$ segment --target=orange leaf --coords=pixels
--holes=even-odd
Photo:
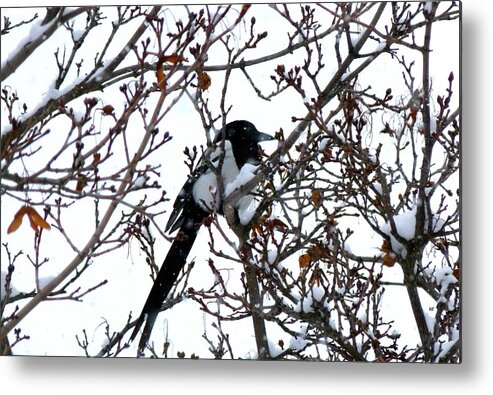
[[[304,268],[308,266],[311,262],[311,258],[309,254],[304,254],[299,257],[299,264],[300,268]]]
[[[9,234],[17,230],[20,226],[22,222],[24,215],[28,214],[27,215],[30,222],[31,228],[38,234],[41,228],[49,230],[51,228],[49,224],[41,217],[33,207],[26,205],[21,207],[14,216],[14,218],[7,230],[8,235]]]
[[[254,223],[253,225],[252,223],[252,233],[262,235],[264,234],[264,229],[258,223]]]
[[[198,85],[201,90],[206,90],[210,87],[211,83],[211,79],[209,75],[205,72],[200,72],[198,76]]]
[[[51,229],[50,225],[41,217],[33,207],[29,206],[27,208],[27,214],[29,218],[31,226],[36,233],[39,233],[40,229],[38,228],[47,229],[47,230]]]
[[[260,233],[262,232],[262,228],[257,224],[256,223],[252,224],[252,230],[257,232]]]
[[[317,260],[328,257],[330,256],[330,252],[328,248],[320,244],[316,245],[313,245],[315,246],[309,248],[307,251],[312,260]]]
[[[23,215],[15,215],[13,220],[9,226],[7,230],[8,235],[9,234],[17,230],[21,224]]]
[[[162,56],[162,62],[168,62],[174,64],[185,61],[185,58],[181,55],[174,54],[172,55],[168,55]]]
[[[392,252],[390,244],[387,239],[384,239],[383,243],[381,247],[381,249],[382,251],[387,253]]]
[[[282,221],[280,219],[274,218],[271,222],[273,227],[277,228],[286,229],[289,227]]]
[[[8,235],[9,234],[17,230],[20,226],[22,222],[23,218],[23,217],[26,213],[27,206],[22,206],[17,212],[14,216],[14,218],[7,230]]]
[[[99,153],[94,153],[93,156],[93,160],[91,165],[92,167],[96,167],[99,163],[101,159],[101,154]]]
[[[418,113],[418,109],[415,105],[411,106],[410,111],[410,117],[412,118],[413,122],[416,122],[417,115]]]
[[[166,83],[166,79],[163,68],[162,61],[159,61],[157,64],[156,72],[157,82],[163,92],[165,91]]]
[[[87,178],[85,175],[81,174],[80,174],[78,178],[76,186],[76,190],[77,192],[81,192],[87,184]]]
[[[382,264],[385,266],[390,267],[394,266],[396,262],[397,261],[396,256],[394,253],[390,252],[385,254],[382,260]]]
[[[321,206],[322,202],[322,198],[320,190],[316,189],[314,189],[313,191],[312,189],[311,200],[315,207],[319,208]]]

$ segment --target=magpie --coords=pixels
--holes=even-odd
[[[166,225],[165,230],[170,233],[177,233],[151,289],[130,338],[131,342],[136,338],[141,326],[145,323],[138,347],[139,352],[143,351],[150,337],[155,321],[164,301],[177,279],[180,272],[184,267],[189,253],[197,236],[199,230],[205,219],[213,212],[222,213],[222,202],[225,196],[218,196],[220,192],[225,190],[227,185],[234,181],[245,164],[257,165],[260,161],[259,142],[273,140],[272,136],[258,131],[252,123],[244,120],[238,120],[227,124],[219,134],[215,137],[210,155],[204,155],[197,166],[183,186],[174,203],[172,212]]]

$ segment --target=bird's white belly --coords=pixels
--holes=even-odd
[[[222,197],[219,194],[216,174],[209,169],[205,174],[198,178],[194,185],[192,190],[194,201],[199,203],[200,207],[208,211],[213,209],[218,211]],[[221,171],[223,187],[225,189],[227,185],[235,180],[239,173],[239,171],[231,148],[231,144],[229,141],[225,141],[225,154]],[[215,165],[219,165],[219,154],[220,150],[219,149],[211,154],[210,160]]]

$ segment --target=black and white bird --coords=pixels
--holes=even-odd
[[[272,136],[259,132],[253,124],[247,121],[239,120],[227,124],[214,140],[215,149],[203,157],[198,166],[189,177],[175,201],[173,209],[165,229],[170,233],[178,231],[152,287],[142,310],[130,339],[134,340],[145,321],[145,325],[139,343],[138,351],[143,351],[150,337],[155,321],[165,299],[175,283],[181,270],[185,267],[186,260],[204,220],[213,212],[222,213],[222,200],[225,196],[218,196],[220,190],[227,190],[227,186],[235,181],[241,170],[246,164],[255,165],[260,163],[259,143],[263,141],[272,140]],[[219,189],[218,174],[223,187]]]

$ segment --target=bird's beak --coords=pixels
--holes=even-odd
[[[274,137],[268,134],[260,132],[258,132],[257,135],[257,140],[258,142],[274,140]]]

